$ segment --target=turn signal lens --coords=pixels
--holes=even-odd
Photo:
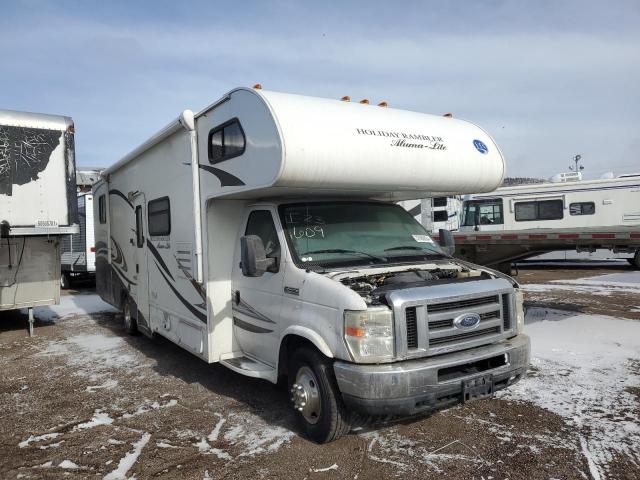
[[[369,104],[369,100],[367,99],[363,99],[358,103],[363,104]]]
[[[350,102],[350,97],[348,96],[343,96],[341,99],[341,101]]]
[[[256,84],[252,87],[255,89],[262,89],[262,85],[259,83]]]

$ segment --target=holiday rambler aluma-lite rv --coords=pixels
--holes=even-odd
[[[0,110],[0,310],[29,308],[29,325],[31,334],[33,327],[33,307],[58,303],[60,292],[60,259],[59,244],[62,235],[78,232],[77,215],[73,122],[69,117]]]
[[[529,340],[523,333],[522,297],[515,282],[507,276],[451,258],[396,201],[496,189],[502,179],[505,165],[498,147],[482,129],[459,120],[361,104],[239,88],[194,116],[188,109],[178,119],[103,173],[103,180],[94,186],[97,251],[97,288],[103,299],[123,309],[126,329],[165,336],[208,362],[219,362],[236,372],[274,382],[288,378],[292,402],[311,438],[323,443],[348,431],[352,410],[373,415],[413,415],[492,394],[523,377],[529,359]]]

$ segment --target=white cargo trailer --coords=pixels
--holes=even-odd
[[[393,109],[239,87],[195,115],[189,109],[160,132],[103,173],[103,179],[94,186],[97,258],[96,286],[103,299],[123,310],[126,329],[164,336],[208,362],[219,362],[238,373],[274,382],[288,378],[292,401],[309,436],[319,442],[329,441],[348,431],[353,410],[372,415],[415,415],[489,395],[523,377],[529,358],[529,340],[522,332],[522,298],[516,282],[505,275],[453,259],[434,242],[423,227],[395,201],[494,190],[502,181],[505,161],[489,134],[465,121]]]
[[[60,257],[59,244],[61,235],[78,232],[76,194],[74,144],[74,127],[70,117],[0,110],[0,227],[1,231],[0,252],[0,310],[28,308],[30,333],[33,332],[33,307],[58,303],[60,292]]]

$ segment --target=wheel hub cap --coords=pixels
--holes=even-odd
[[[300,368],[296,376],[296,380],[291,389],[291,399],[293,403],[294,409],[301,413],[307,422],[314,424],[319,420],[321,407],[320,394],[318,387],[318,382],[312,370],[306,366]]]

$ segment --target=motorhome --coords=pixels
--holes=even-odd
[[[451,240],[442,249],[396,201],[493,190],[503,181],[504,159],[488,133],[465,121],[377,106],[266,91],[258,87],[234,89],[196,115],[189,110],[106,171],[93,189],[97,254],[97,290],[103,299],[122,310],[126,331],[162,335],[207,362],[217,362],[241,374],[274,382],[287,381],[292,403],[308,436],[318,442],[332,441],[348,431],[355,411],[373,415],[416,415],[489,395],[516,382],[525,374],[529,357],[529,338],[523,334],[522,296],[516,282],[508,276],[450,258]]]
[[[633,265],[640,268],[640,187],[640,175],[626,175],[618,177],[593,180],[580,180],[577,175],[561,174],[553,177],[551,182],[547,183],[500,188],[493,192],[465,196],[461,227],[457,236],[458,247],[465,250],[463,257],[479,263],[491,265],[535,256],[542,253],[560,249],[593,252],[597,249],[609,249],[619,258],[625,258]]]
[[[78,233],[73,123],[70,117],[0,110],[0,234],[0,310],[28,308],[29,330],[33,335],[33,307],[58,303],[60,294],[60,241],[63,234]]]

